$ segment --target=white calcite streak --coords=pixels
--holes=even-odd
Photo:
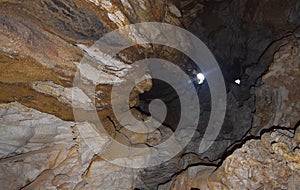
[[[128,0],[121,0],[122,5],[126,8],[130,10],[133,9],[131,5]]]
[[[98,6],[99,6],[99,1],[97,0],[88,0],[91,2]]]
[[[90,64],[82,63],[84,64],[79,63],[75,63],[79,70],[81,75],[90,81],[95,85],[102,84],[110,84],[121,83],[123,80],[116,76],[109,74],[97,69],[91,65]]]
[[[118,7],[112,4],[110,1],[106,0],[88,0],[98,6],[107,11],[107,15],[112,22],[113,22],[119,27],[125,26],[128,22],[124,14],[120,11]],[[128,3],[126,3],[127,9],[129,4],[130,7],[130,4]],[[144,6],[143,6],[144,8],[146,7]]]
[[[109,19],[115,23],[119,26],[123,25],[122,24],[122,23],[116,15],[111,13],[106,14],[108,15]]]
[[[66,88],[60,85],[56,84],[51,81],[44,82],[40,81],[37,81],[32,84],[32,88],[36,91],[56,98],[61,102],[66,104],[71,105],[76,108],[81,108],[85,110],[92,110],[93,108],[93,103],[92,101],[87,95],[84,91],[77,87],[74,87]]]
[[[87,46],[80,44],[76,45],[79,47],[87,53],[87,56],[91,57],[97,64],[98,65],[93,65],[90,63],[86,61],[84,61],[80,63],[75,63],[80,72],[84,77],[93,82],[93,84],[111,84],[120,83],[123,81],[122,77],[124,77],[131,68],[131,66],[120,61],[107,54],[104,53],[95,47],[93,46],[89,48]]]
[[[107,10],[111,9],[113,6],[111,2],[107,0],[102,0],[101,3],[101,7],[105,8]]]
[[[120,61],[107,54],[104,53],[97,48],[92,46],[93,47],[88,48],[87,46],[80,44],[76,45],[81,48],[83,50],[90,56],[97,60],[99,64],[101,64],[107,68],[108,68],[115,71],[119,71],[125,69],[130,69],[131,67],[131,66]]]

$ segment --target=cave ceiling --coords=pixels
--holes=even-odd
[[[178,189],[286,189],[297,189],[300,179],[300,132],[298,127],[300,119],[300,70],[300,0],[168,0],[164,1],[142,0],[0,0],[0,189],[157,189],[161,190]],[[178,47],[192,49],[195,41],[173,30],[161,33],[148,26],[141,31],[128,29],[127,27],[139,23],[162,23],[183,29],[201,41],[214,58],[218,66],[204,72],[195,61],[180,49],[156,43],[136,43],[155,36],[153,41],[178,42]],[[220,131],[205,152],[201,151],[200,145],[205,136],[214,108],[214,95],[208,79],[213,78],[219,68],[222,75],[225,97],[223,101],[226,105]],[[161,164],[152,164],[166,155],[152,152],[157,145],[168,141],[177,130],[182,118],[197,115],[197,123],[190,140],[186,146],[175,140],[173,145],[181,150]],[[165,66],[166,71],[175,73],[175,67],[187,75],[187,80],[181,80],[174,74],[172,79],[180,90],[179,94],[173,86],[154,77],[162,68],[149,64],[135,66],[137,61],[154,58],[166,60],[175,66]],[[195,91],[197,99],[190,99],[190,111],[183,112],[188,106],[182,104],[181,94],[189,93],[189,86]],[[120,33],[121,40],[105,38],[107,34],[121,28],[125,28]],[[149,167],[135,168],[130,165],[123,167],[131,159],[139,163],[150,163]],[[166,114],[151,114],[151,109],[164,103]],[[114,107],[125,103],[128,109],[115,112]],[[135,83],[129,94],[124,93],[128,83]],[[151,132],[139,133],[129,130],[130,127]],[[124,90],[114,95],[116,86]],[[130,148],[139,148],[145,150],[147,154],[135,150]],[[142,72],[132,78],[135,69]],[[121,49],[123,43],[132,44]],[[156,122],[160,126],[151,128]],[[120,118],[129,124],[124,125]],[[101,122],[102,130],[97,126]],[[83,79],[79,84],[77,78]],[[156,101],[157,105],[150,103]]]

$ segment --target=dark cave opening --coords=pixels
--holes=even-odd
[[[181,113],[180,101],[179,97],[174,88],[167,83],[163,81],[157,79],[153,79],[152,82],[152,86],[151,90],[144,93],[139,96],[140,98],[140,102],[138,106],[137,106],[140,111],[145,114],[150,116],[149,106],[150,102],[156,99],[162,100],[165,104],[167,108],[167,113],[164,121],[158,121],[160,122],[164,125],[169,127],[170,128],[174,131],[176,130],[179,120]]]
[[[261,18],[256,20],[252,20],[251,11],[241,12],[245,9],[235,12],[235,8],[240,6],[238,2],[230,1],[224,1],[217,3],[211,2],[207,2],[209,9],[206,9],[204,14],[199,15],[188,30],[200,38],[208,47],[214,55],[222,71],[226,85],[227,91],[227,107],[225,119],[220,132],[213,145],[206,152],[199,154],[198,147],[206,128],[210,115],[211,107],[209,86],[205,83],[199,86],[195,85],[198,92],[200,108],[201,109],[198,128],[192,140],[185,150],[185,154],[194,153],[201,159],[207,159],[212,163],[220,165],[227,155],[233,151],[244,139],[248,139],[246,134],[251,130],[255,108],[255,95],[252,90],[254,86],[259,85],[257,81],[267,70],[272,61],[275,52],[280,48],[281,44],[277,44],[276,41],[288,35],[290,28],[289,24],[275,22],[266,18]],[[154,80],[153,87],[150,91],[140,95],[140,99],[143,104],[147,105],[150,100],[157,98],[168,99],[168,93],[161,94],[161,89],[168,91],[160,82]],[[161,182],[165,180],[167,182],[170,178],[169,173],[157,168],[153,168],[145,171],[143,178],[147,187],[156,187],[158,182],[151,180],[151,176],[159,176]],[[195,68],[190,59],[180,66],[183,70],[193,77],[192,70]],[[165,122],[172,126],[177,123],[172,121],[172,117],[169,117]],[[171,167],[173,162],[176,162],[176,157],[165,164]],[[287,20],[287,15],[281,14],[282,20]],[[296,26],[295,21],[291,21],[292,25]],[[286,25],[285,30],[278,26],[282,26]],[[174,114],[181,111],[175,109]],[[283,9],[276,6],[274,9]],[[270,52],[265,52],[268,48]],[[199,73],[199,68],[195,70]],[[253,5],[247,4],[246,7]],[[273,9],[267,7],[264,9]]]

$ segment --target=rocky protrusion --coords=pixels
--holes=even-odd
[[[269,128],[273,126],[277,126],[286,127],[295,126],[300,119],[300,98],[299,94],[300,88],[300,40],[296,38],[290,38],[274,55],[274,60],[271,65],[266,74],[262,76],[261,84],[258,84],[255,90],[256,98],[256,108],[252,130],[252,135],[258,135],[261,130],[265,128]]]

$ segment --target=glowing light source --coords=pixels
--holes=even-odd
[[[201,73],[199,73],[195,76],[197,76],[197,82],[198,84],[202,84],[204,82],[205,78],[205,76]]]
[[[234,82],[239,85],[241,81],[239,80],[241,79],[236,79]]]

